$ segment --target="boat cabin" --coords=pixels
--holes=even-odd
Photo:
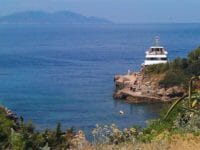
[[[159,39],[160,38],[156,37],[155,42],[155,46],[151,46],[147,52],[146,50],[145,62],[144,60],[143,66],[152,65],[154,64],[167,63],[168,60],[167,55],[168,53],[162,45],[161,47],[159,43]]]

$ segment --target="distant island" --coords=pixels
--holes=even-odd
[[[31,24],[38,23],[57,24],[55,23],[73,24],[108,24],[113,23],[110,21],[102,18],[94,17],[87,17],[80,14],[68,11],[62,11],[51,13],[44,12],[40,11],[26,11],[24,12],[20,12],[12,14],[5,16],[1,16],[0,19],[0,23],[26,23]]]

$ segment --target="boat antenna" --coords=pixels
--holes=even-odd
[[[160,44],[160,40],[159,36],[155,36],[155,46],[159,46]]]

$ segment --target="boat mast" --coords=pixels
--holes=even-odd
[[[155,39],[155,46],[160,46],[160,41],[159,36],[156,36]]]

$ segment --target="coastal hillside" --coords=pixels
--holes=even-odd
[[[113,96],[116,99],[122,99],[130,103],[135,103],[158,102],[170,102],[182,96],[187,93],[188,84],[191,77],[200,75],[200,47],[190,52],[186,58],[182,58],[178,57],[174,60],[165,64],[158,64],[154,65],[146,66],[139,72],[134,72],[130,74],[126,75],[116,75],[115,80],[116,90]],[[200,85],[198,81],[195,85],[198,88],[200,88]]]
[[[194,76],[190,78],[190,82],[188,85],[188,91],[189,95],[186,95],[175,101],[171,106],[167,105],[160,114],[160,118],[152,120],[148,120],[148,126],[143,129],[137,126],[133,126],[132,128],[121,130],[111,127],[111,133],[110,140],[118,145],[104,144],[100,145],[100,149],[104,150],[111,149],[115,149],[116,147],[119,149],[136,149],[153,150],[157,149],[170,150],[179,150],[199,149],[200,131],[200,115],[199,111],[200,105],[200,90],[194,85],[200,80],[200,76]],[[97,132],[99,127],[96,128]]]
[[[190,52],[186,58],[182,58],[178,57],[172,61],[167,63],[168,64],[160,64],[156,65],[148,66],[144,68],[144,74],[147,75],[156,76],[156,75],[161,77],[157,80],[159,82],[157,82],[160,87],[165,87],[167,88],[173,86],[181,86],[185,88],[187,88],[187,86],[189,79],[193,76],[199,76],[200,74],[200,47],[198,47],[198,48]]]
[[[87,17],[80,14],[68,11],[61,11],[52,13],[48,13],[40,11],[25,11],[27,12],[22,12],[11,14],[12,15],[2,16],[0,18],[0,23],[55,23],[53,24],[57,23],[76,24],[108,24],[112,22],[110,21],[105,19],[94,17]]]

